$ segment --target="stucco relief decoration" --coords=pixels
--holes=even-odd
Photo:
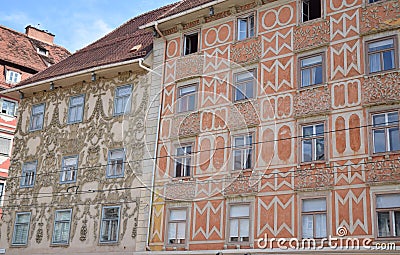
[[[362,91],[363,93],[363,100],[364,104],[385,104],[391,101],[395,101],[396,102],[400,100],[400,79],[398,71],[393,73],[381,74],[373,76],[367,77],[364,82]]]
[[[184,116],[174,119],[175,125],[178,129],[178,135],[181,137],[189,136],[193,136],[199,134],[200,132],[200,113],[198,112],[194,112],[196,113],[191,113],[185,116]]]
[[[202,75],[204,62],[204,58],[203,55],[191,54],[191,55],[178,58],[176,64],[176,79],[179,80],[183,78],[194,77]]]
[[[261,43],[258,37],[253,39],[252,39],[241,42],[236,42],[238,43],[234,44],[231,50],[231,61],[232,61],[239,64],[242,63],[248,63],[255,62],[259,60],[261,55]]]
[[[231,108],[229,118],[229,124],[233,127],[238,128],[242,128],[254,126],[258,126],[260,123],[260,119],[259,114],[260,114],[257,109],[260,109],[258,102],[250,101],[245,101],[243,102],[238,102],[231,106]]]
[[[226,186],[222,192],[223,195],[226,196],[236,195],[245,194],[250,194],[258,192],[258,184],[253,182],[253,181],[249,179],[252,177],[241,174],[240,175],[236,177],[234,181],[229,181]]]
[[[367,5],[362,9],[361,24],[361,33],[364,34],[370,33],[375,31],[379,31],[396,28],[400,26],[400,17],[399,19],[400,11],[400,5],[398,1],[382,1],[372,4],[374,5]]]
[[[179,201],[191,200],[195,198],[195,186],[196,188],[195,182],[189,181],[174,181],[174,182],[166,184],[165,187],[165,198],[171,200],[181,200]]]
[[[334,186],[334,173],[332,169],[328,167],[329,168],[321,167],[313,167],[305,169],[298,169],[295,174],[295,190],[318,190],[327,189]]]
[[[322,86],[324,87],[319,87],[306,89],[298,91],[294,99],[294,113],[295,117],[299,117],[312,115],[324,113],[330,111],[331,107],[331,96],[327,86]]]
[[[399,183],[400,181],[400,157],[390,160],[379,160],[372,162],[368,162],[368,164],[366,164],[367,182],[372,185],[377,184],[389,182],[387,183]]]
[[[303,50],[310,48],[313,48],[324,45],[329,43],[330,27],[329,21],[319,21],[317,22],[312,22],[311,24],[307,23],[304,25],[300,25],[295,27],[294,36],[294,48],[296,51]]]
[[[146,125],[140,125],[140,121],[149,102],[148,90],[150,86],[143,74],[124,72],[112,78],[107,79],[99,78],[96,82],[85,84],[81,82],[69,87],[54,90],[46,93],[40,92],[21,101],[19,109],[21,113],[30,113],[30,105],[46,102],[46,113],[44,119],[44,126],[42,130],[30,132],[21,119],[18,121],[14,143],[15,149],[12,156],[14,162],[10,170],[10,180],[6,186],[11,195],[5,206],[18,208],[18,210],[32,211],[29,239],[40,244],[45,239],[50,240],[55,208],[68,208],[72,205],[82,205],[74,207],[73,220],[71,227],[71,241],[77,232],[82,243],[87,239],[87,233],[92,233],[97,239],[99,225],[98,220],[101,213],[101,204],[108,203],[120,204],[124,201],[121,211],[129,219],[134,219],[138,217],[138,205],[136,192],[129,189],[124,189],[118,192],[96,192],[83,196],[81,192],[85,184],[90,183],[94,190],[109,190],[115,188],[121,188],[132,187],[140,185],[134,173],[140,172],[141,164],[126,165],[124,178],[105,179],[108,148],[121,148],[126,142],[134,147],[136,159],[141,159],[143,154],[140,148],[144,148],[143,134]],[[111,91],[113,95],[115,86],[132,84],[134,89],[140,89],[141,98],[133,98],[131,111],[126,118],[134,123],[124,127],[130,135],[125,142],[115,135],[116,127],[122,126],[123,118],[113,116],[112,107],[106,108],[104,96]],[[82,123],[72,124],[66,124],[67,108],[69,96],[78,94],[85,94],[84,117]],[[75,154],[79,155],[79,162],[76,183],[63,184],[59,182],[62,157]],[[20,189],[18,176],[21,172],[22,162],[29,162],[34,160],[38,161],[35,184],[32,188]],[[12,238],[12,220],[8,210],[4,210],[3,220],[0,225],[6,224],[8,242]],[[51,190],[51,194],[47,199],[46,203],[42,203],[40,196],[31,194],[38,194],[43,190]],[[126,221],[121,224],[121,240],[125,238],[128,225]],[[24,144],[35,144],[34,149],[24,146]],[[31,210],[32,205],[36,205],[37,209]]]

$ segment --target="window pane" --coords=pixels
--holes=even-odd
[[[301,85],[302,87],[311,85],[311,74],[310,69],[303,69],[301,72]]]
[[[180,88],[180,95],[182,96],[190,93],[194,93],[196,90],[196,86],[188,86]]]
[[[176,239],[177,233],[177,223],[169,223],[168,228],[168,236],[169,240],[174,239]]]
[[[230,222],[230,237],[238,237],[239,235],[239,229],[238,231],[239,225],[239,220],[235,219],[231,219]]]
[[[182,220],[186,220],[186,210],[171,210],[170,213],[170,219],[171,221]]]
[[[386,151],[385,132],[384,130],[375,130],[373,131],[374,145],[374,151],[375,153],[384,152]]]
[[[384,126],[386,123],[385,114],[377,114],[373,116],[373,123],[374,127],[380,126]]]
[[[327,223],[326,218],[326,214],[316,214],[315,217],[315,225],[316,223],[315,230],[315,236],[316,238],[320,238],[327,237],[327,228],[326,230]]]
[[[400,236],[400,211],[396,211],[395,213],[394,211],[395,217],[395,236]]]
[[[398,125],[399,123],[398,112],[391,112],[393,113],[388,113],[388,125]]]
[[[381,195],[377,195],[376,198],[376,203],[377,203],[376,207],[380,209],[390,208],[394,208],[399,207],[400,209],[400,194],[385,194]]]
[[[395,151],[400,150],[400,144],[399,133],[399,129],[397,128],[392,128],[390,129],[389,130],[389,151]]]
[[[188,105],[187,110],[189,111],[193,111],[195,108],[195,95],[193,94],[189,96],[187,96],[188,98]]]
[[[246,139],[242,136],[238,137],[236,137],[234,138],[235,146],[236,147],[240,147],[244,146],[245,140]]]
[[[378,212],[378,236],[381,237],[387,237],[391,235],[390,232],[391,232],[390,227],[390,213],[388,212]]]
[[[253,72],[247,71],[248,72],[244,72],[236,75],[236,81],[238,82],[242,82],[247,80],[251,80],[254,79]]]
[[[247,38],[247,19],[239,19],[238,22],[238,39],[241,40]]]
[[[312,161],[312,140],[304,140],[302,143],[302,152],[303,162],[307,162]]]
[[[235,205],[230,207],[230,216],[233,217],[249,217],[249,206],[247,205]]]
[[[308,127],[303,127],[303,137],[309,137],[313,135],[313,126],[306,126]]]
[[[306,58],[302,60],[301,61],[301,67],[307,67],[305,66],[315,65],[321,63],[322,63],[322,57],[320,54],[319,56],[309,57],[311,58]]]
[[[394,50],[390,50],[392,51],[387,51],[383,52],[383,70],[389,70],[394,68],[395,67],[394,62],[395,64],[394,55]]]
[[[183,223],[178,223],[177,226],[177,231],[176,238],[179,239],[185,239],[185,232],[186,224],[182,222]]]
[[[112,150],[114,151],[110,151],[110,158],[113,159],[123,158],[124,156],[124,150]]]
[[[246,98],[245,95],[245,89],[244,85],[236,85],[235,90],[235,101],[242,100]]]
[[[377,51],[390,48],[393,48],[394,44],[394,43],[393,39],[387,39],[385,40],[379,41],[371,43],[369,43],[369,52]]]
[[[374,54],[370,54],[369,57],[370,73],[377,72],[381,71],[381,61],[380,54],[378,53]]]
[[[253,15],[249,17],[249,23],[250,21],[249,28],[249,37],[253,37],[255,33],[254,32],[255,24],[254,20],[254,16]]]
[[[248,98],[253,98],[253,82],[247,82],[245,85],[245,97]]]
[[[241,219],[240,222],[240,228],[239,233],[240,237],[249,237],[249,227],[250,227],[249,223],[249,219]],[[242,241],[244,241],[243,239]]]
[[[316,139],[316,149],[315,147],[316,152],[316,156],[315,160],[324,160],[325,156],[324,158],[324,140],[323,138],[320,138]]]
[[[83,96],[80,96],[76,97],[71,97],[71,106],[75,106],[83,104],[84,100],[84,97]]]
[[[302,212],[311,212],[322,211],[326,211],[326,199],[324,198],[320,198],[316,199],[307,199],[303,200],[302,207]]]
[[[12,139],[8,139],[6,138],[0,137],[0,154],[8,155],[10,154],[11,140]]]
[[[323,81],[323,77],[322,66],[318,66],[314,68],[314,84],[321,84]]]
[[[317,136],[325,134],[324,133],[324,124],[318,124],[320,125],[316,125],[316,134]]]
[[[302,237],[305,238],[313,238],[313,215],[303,215],[302,218]]]

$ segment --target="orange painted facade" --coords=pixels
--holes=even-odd
[[[165,47],[163,67],[163,87],[157,166],[154,185],[155,192],[151,217],[150,250],[173,254],[175,250],[202,251],[207,255],[216,250],[228,255],[238,249],[255,253],[262,252],[257,240],[266,237],[303,240],[306,201],[321,199],[326,202],[326,232],[323,236],[341,237],[338,230],[345,229],[347,237],[400,244],[400,234],[382,237],[378,223],[378,197],[388,193],[400,194],[400,164],[397,146],[400,137],[385,134],[386,147],[381,152],[379,141],[372,139],[378,124],[374,123],[374,117],[398,115],[400,107],[399,47],[400,1],[379,1],[373,4],[363,0],[322,0],[322,17],[302,22],[302,1],[227,1],[213,5],[214,15],[209,15],[209,7],[159,24],[166,41],[158,38],[153,44]],[[248,205],[249,235],[241,241],[232,241],[231,225],[233,206]],[[394,52],[387,65],[393,65],[386,70],[373,70],[376,64],[370,55],[375,42],[381,43],[389,38]],[[235,171],[235,138],[252,135],[250,166]],[[303,84],[309,82],[302,71],[302,62],[315,56],[320,57],[321,76],[315,77],[321,80],[309,86]],[[253,91],[247,100],[235,100],[240,73],[254,72]],[[171,234],[175,239],[179,230],[170,231],[173,210],[186,212],[184,238],[174,243],[169,241]],[[177,163],[180,159],[179,148],[191,146],[190,161],[190,173],[177,177]],[[254,35],[238,41],[238,20],[251,17],[255,20]],[[193,85],[195,96],[186,98],[195,104],[191,111],[178,112],[183,101],[183,88]],[[186,36],[198,32],[199,51],[184,57],[184,49],[187,45]],[[312,139],[311,155],[307,155],[308,138]],[[315,129],[310,138],[305,133],[308,126]],[[394,120],[394,128],[398,130],[399,123]],[[314,220],[314,231],[318,232],[317,224]],[[324,131],[315,133],[321,126]]]

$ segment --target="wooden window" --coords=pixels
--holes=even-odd
[[[251,70],[244,72],[235,74],[234,77],[234,101],[238,101],[246,99],[253,98],[255,93],[254,94],[256,79],[256,70]]]
[[[124,169],[125,161],[124,163],[125,157],[125,150],[123,149],[116,149],[114,150],[110,150],[109,152],[108,159],[107,174],[107,178],[112,178],[123,177],[124,175]]]
[[[191,175],[191,171],[192,165],[191,160],[192,162],[192,147],[191,145],[188,145],[177,148],[176,152],[175,165],[175,173],[174,177],[187,177]]]
[[[195,53],[199,51],[199,33],[193,33],[184,36],[184,55],[187,55]]]
[[[231,204],[229,210],[229,242],[250,242],[250,204]]]
[[[372,135],[373,153],[379,153],[392,151],[396,151],[400,150],[400,145],[399,122],[399,111],[392,111],[394,112],[378,113],[372,115]]]
[[[13,234],[12,241],[12,245],[26,245],[28,241],[30,223],[31,213],[29,212],[19,212],[21,213],[16,213],[16,217],[15,221]]]
[[[68,122],[69,124],[82,122],[83,118],[84,107],[84,103],[85,99],[84,95],[80,95],[76,96],[70,97],[69,107],[68,116]]]
[[[397,68],[397,64],[396,63],[397,59],[396,54],[396,41],[395,37],[391,37],[382,39],[378,40],[375,40],[367,42],[367,53],[368,69],[368,73],[376,73],[384,71],[391,70]]]
[[[40,104],[32,106],[31,118],[30,125],[30,131],[40,130],[43,128],[44,116],[45,108],[45,104],[43,103],[41,104]]]
[[[301,5],[302,3],[302,21],[304,22],[320,18],[322,17],[322,7],[321,0],[302,0]]]
[[[324,64],[323,57],[322,53],[317,55],[309,56],[300,58],[300,87],[304,87],[321,84],[324,82]]]
[[[302,238],[322,238],[327,237],[327,207],[326,198],[317,198],[313,199],[302,199]]]
[[[384,194],[376,195],[376,208],[378,233],[378,237],[400,237],[400,194],[399,193],[395,194]]]
[[[252,169],[253,153],[253,136],[252,134],[249,134],[245,135],[233,136],[233,156],[234,160],[233,169],[236,170]]]
[[[28,162],[23,164],[22,171],[22,173],[20,183],[20,187],[23,188],[33,187],[35,182],[36,172],[37,165],[37,161],[32,161],[34,162]]]
[[[114,115],[120,115],[131,112],[130,111],[130,105],[131,101],[130,99],[132,91],[132,85],[124,85],[126,86],[121,86],[116,88],[115,90],[114,107]]]
[[[70,209],[66,209],[68,210],[57,210],[55,213],[55,217],[53,230],[52,243],[55,244],[67,244],[69,243],[71,222],[72,210]]]
[[[242,40],[256,36],[255,35],[255,21],[254,14],[252,14],[246,17],[242,17],[238,18],[237,23],[237,38],[238,40]]]
[[[196,106],[197,84],[193,84],[191,85],[179,87],[178,102],[178,112],[181,112],[194,111]]]
[[[301,148],[302,162],[309,162],[316,161],[325,160],[325,142],[324,127],[324,123],[320,123],[316,124],[303,126],[302,127]]]
[[[71,183],[76,182],[77,173],[78,165],[78,155],[73,156],[63,157],[62,162],[62,168],[60,174],[60,183]]]
[[[169,211],[168,228],[168,245],[184,244],[186,243],[186,239],[187,217],[187,209],[170,209]]]
[[[100,232],[100,243],[113,243],[118,242],[119,235],[120,213],[120,206],[105,206],[102,210],[102,216]]]

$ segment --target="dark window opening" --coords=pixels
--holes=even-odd
[[[321,0],[303,0],[302,5],[302,12],[303,22],[319,18],[321,18],[322,8],[321,4]]]
[[[185,48],[184,55],[187,55],[198,52],[198,33],[193,33],[195,34],[185,35]]]

